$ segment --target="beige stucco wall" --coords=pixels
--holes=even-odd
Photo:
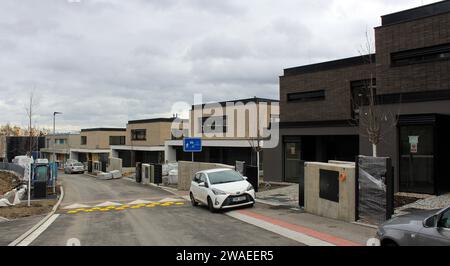
[[[154,122],[150,123],[129,124],[127,125],[126,138],[126,145],[129,146],[133,145],[134,146],[164,146],[164,142],[171,139],[171,122]],[[131,131],[136,129],[146,129],[146,140],[144,141],[131,140]]]
[[[355,166],[350,164],[338,164],[316,163],[306,163],[305,168],[305,210],[310,213],[334,219],[350,222],[355,221],[355,210],[356,206],[355,199]],[[338,173],[346,175],[345,181],[339,180],[339,203],[320,198],[320,169],[340,172]]]
[[[279,116],[279,106],[277,102],[259,103],[251,102],[246,104],[229,107],[221,107],[220,105],[214,106],[205,106],[209,108],[195,109],[190,111],[190,137],[202,137],[205,139],[226,139],[237,140],[242,139],[255,138],[259,135],[257,131],[258,127],[266,128],[270,125],[271,115]],[[222,136],[214,136],[202,135],[200,131],[200,125],[199,120],[202,116],[205,117],[216,116],[220,117],[223,116],[227,116],[227,132]],[[267,107],[263,107],[264,103]],[[252,120],[249,119],[251,116]]]
[[[220,168],[227,168],[234,169],[234,166],[225,165],[221,164],[209,163],[191,162],[183,161],[179,161],[178,164],[178,189],[186,191],[190,189],[191,182],[193,177],[197,172],[205,170]]]
[[[127,132],[123,131],[84,131],[86,132],[81,132],[80,137],[80,143],[81,141],[81,137],[86,135],[87,139],[87,145],[82,145],[80,144],[80,148],[83,149],[108,149],[110,148],[109,141],[109,137],[112,136],[125,136]]]
[[[79,148],[81,139],[80,138],[80,134],[57,134],[55,135],[48,135],[47,134],[45,143],[46,149],[43,151],[51,150],[56,149],[54,150],[61,151],[66,150],[68,153],[70,148]],[[63,144],[55,144],[55,139],[65,139],[67,143]]]

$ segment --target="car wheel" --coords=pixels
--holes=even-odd
[[[195,199],[192,193],[190,193],[190,197],[192,206],[198,206],[198,203]]]
[[[215,213],[216,211],[216,210],[213,205],[213,203],[210,197],[209,196],[207,200],[208,202],[208,210],[209,208],[210,212]]]

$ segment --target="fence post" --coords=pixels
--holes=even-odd
[[[359,186],[359,156],[356,156],[355,163],[355,221],[358,221],[359,219],[359,195],[360,191]]]
[[[387,158],[386,161],[386,213],[386,220],[392,219],[391,218],[394,213],[394,167],[392,166],[392,162],[391,158]]]

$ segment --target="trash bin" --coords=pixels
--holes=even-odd
[[[47,182],[45,181],[36,181],[34,182],[33,197],[36,199],[40,199],[47,198]]]

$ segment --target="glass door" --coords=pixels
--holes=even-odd
[[[301,144],[300,140],[293,141],[289,140],[284,143],[284,176],[285,182],[299,183],[303,172],[301,168],[301,153],[300,148]]]
[[[402,192],[423,193],[430,194],[434,193],[434,126],[400,126],[400,189]]]

